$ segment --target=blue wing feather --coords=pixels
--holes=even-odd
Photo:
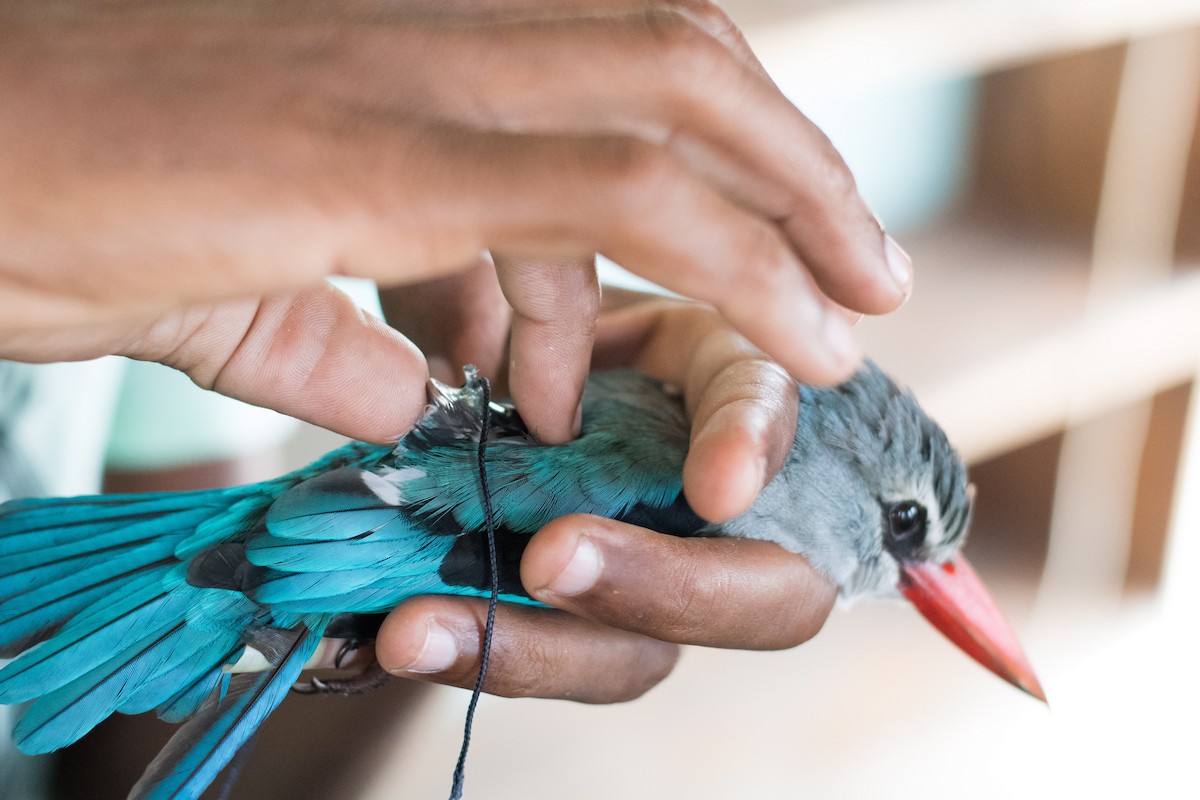
[[[175,694],[157,707],[157,714],[163,720],[170,723],[180,723],[197,713],[209,697],[224,697],[226,689],[232,677],[230,673],[217,667],[194,679],[190,684],[183,685]],[[222,663],[235,663],[244,650],[244,646],[239,645],[224,659]]]
[[[227,505],[224,495],[227,490],[207,490],[195,492],[161,493],[134,495],[102,495],[73,498],[35,498],[10,501],[3,506],[3,536],[0,540],[0,557],[11,553],[39,549],[43,546],[81,540],[90,537],[97,528],[108,529],[141,519],[161,518],[172,513],[207,507],[212,512]]]
[[[54,637],[28,650],[0,672],[0,703],[21,702],[38,696],[82,675],[141,637],[146,629],[168,612],[180,613],[186,606],[175,600],[170,587],[149,576],[130,592],[107,603],[94,605],[71,621]]]
[[[39,659],[36,650],[28,654],[31,663],[25,668],[20,663],[5,685],[11,696],[37,698],[14,730],[14,738],[21,750],[31,753],[46,752],[69,744],[126,703],[152,708],[170,699],[181,685],[223,663],[228,653],[240,644],[241,633],[252,620],[256,609],[252,602],[232,592],[206,593],[187,587],[176,587],[107,625],[87,629],[88,646],[68,645],[57,647],[47,657]],[[161,679],[175,670],[177,676],[170,686]]]
[[[247,549],[247,556],[252,563],[290,572],[308,572],[351,571],[383,566],[403,573],[411,571],[412,557],[410,551],[397,546],[397,541],[403,541],[402,537],[390,537],[380,542],[370,536],[350,541],[332,540],[299,542],[275,537],[257,537]],[[410,537],[422,536],[421,529],[407,525]]]
[[[196,699],[192,711],[202,702],[210,687],[205,681],[212,681],[220,676],[224,665],[235,663],[245,649],[240,629],[230,629],[206,635],[196,653],[185,659],[175,659],[166,671],[151,680],[144,681],[138,689],[123,700],[116,710],[126,714],[138,714],[177,702],[181,693],[180,687],[206,692]]]
[[[96,564],[75,574],[38,589],[7,598],[0,605],[0,654],[14,655],[61,628],[66,621],[88,610],[108,604],[95,602],[116,592],[124,593],[124,584],[145,574],[158,581],[172,566],[164,558],[127,569],[117,562]],[[133,555],[137,559],[158,554],[160,548],[149,545]]]
[[[46,753],[63,747],[77,740],[174,664],[192,659],[205,646],[206,640],[187,635],[186,624],[180,620],[168,628],[131,645],[83,675],[41,696],[32,704],[13,730],[13,739],[22,752],[29,754]]]
[[[392,483],[367,470],[345,467],[317,476],[298,485],[281,496],[271,507],[266,516],[266,528],[272,534],[283,538],[310,539],[345,538],[344,531],[360,532],[375,529],[397,518],[401,501],[400,489]]]
[[[194,717],[181,727],[151,764],[130,795],[130,800],[193,800],[198,797],[273,709],[279,704],[299,675],[303,666],[314,653],[327,618],[313,619],[313,627],[301,625],[294,629],[294,641],[275,668],[253,676],[242,686],[222,698],[211,697]]]
[[[135,713],[155,707],[165,720],[190,718],[139,782],[135,798],[196,798],[268,713],[278,704],[312,653],[328,619],[337,614],[384,612],[413,595],[428,593],[484,595],[473,544],[485,521],[478,486],[479,397],[469,389],[441,392],[423,422],[395,448],[354,443],[280,479],[244,487],[182,494],[20,501],[0,507],[0,652],[19,652],[36,639],[50,637],[0,671],[0,702],[37,698],[18,733],[25,750],[52,749],[74,739],[112,711]],[[487,452],[496,521],[517,560],[525,536],[562,513],[585,512],[614,516],[678,504],[688,427],[680,404],[666,401],[657,382],[624,373],[589,379],[581,438],[561,447],[535,447],[516,414],[497,407]],[[278,666],[259,676],[232,679],[220,667],[236,659],[254,630],[280,631],[288,647],[276,647],[269,636],[254,645]],[[530,603],[514,575],[501,596],[511,602]]]

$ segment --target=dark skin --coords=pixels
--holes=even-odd
[[[562,697],[587,702],[632,700],[663,679],[674,665],[680,644],[774,650],[800,644],[816,634],[832,607],[836,591],[801,558],[765,541],[677,539],[598,517],[575,515],[553,521],[533,537],[522,560],[521,579],[533,597],[569,613],[509,606],[499,608],[486,689],[491,693],[512,696]],[[630,366],[681,387],[694,429],[684,476],[686,494],[698,513],[711,519],[725,519],[745,509],[786,458],[795,424],[796,400],[790,377],[707,308],[694,304],[610,290],[596,328],[593,364],[598,368]],[[444,597],[421,597],[405,603],[388,616],[375,651],[381,664],[396,675],[466,687],[473,685],[479,669],[479,644],[486,617],[486,602]],[[432,352],[453,351],[453,342],[425,341]],[[387,304],[395,314],[401,311],[394,298]]]
[[[537,436],[551,443],[574,434],[581,386],[592,360],[632,364],[686,387],[695,427],[684,487],[698,513],[719,520],[744,509],[778,466],[777,430],[787,425],[787,374],[824,383],[847,377],[859,358],[844,311],[879,313],[898,307],[911,288],[911,266],[860,199],[849,172],[827,139],[771,83],[719,8],[698,0],[655,3],[646,0],[273,2],[53,3],[16,0],[0,13],[0,262],[0,356],[31,361],[70,360],[114,353],[176,366],[202,386],[372,442],[393,441],[423,410],[429,355],[437,369],[506,362],[511,392]],[[664,676],[681,640],[728,646],[787,646],[812,635],[827,613],[832,590],[793,556],[752,543],[681,545],[591,519],[567,518],[536,535],[522,571],[531,592],[571,614],[503,617],[491,688],[502,693],[625,699]],[[451,683],[474,671],[479,604],[422,600],[398,609],[381,632],[380,661],[400,673],[419,665],[432,618],[444,623],[442,675]],[[591,255],[598,252],[712,309],[629,311],[602,315]],[[364,315],[321,279],[340,272],[402,287],[423,312],[397,318],[398,330]],[[545,652],[615,653],[626,676],[615,684],[576,659],[541,666],[519,656],[517,639]],[[765,611],[799,609],[796,623],[766,624]],[[571,558],[593,546],[594,583]],[[749,609],[736,625],[718,607]]]

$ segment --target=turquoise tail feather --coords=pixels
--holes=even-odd
[[[169,570],[175,562],[174,552],[202,523],[226,510],[232,501],[227,490],[188,493],[22,500],[0,505],[0,657],[10,657],[53,635],[73,617],[107,596],[120,597],[126,594],[126,583]]]
[[[191,800],[199,796],[270,713],[282,700],[299,676],[304,664],[313,656],[329,617],[314,617],[287,631],[287,639],[274,659],[276,666],[268,671],[239,677],[239,682],[224,697],[210,696],[194,716],[179,729],[149,767],[130,795],[130,800]]]
[[[194,800],[285,695],[316,648],[331,615],[282,611],[262,606],[236,586],[204,582],[212,575],[201,568],[194,577],[190,568],[219,566],[223,550],[262,532],[267,509],[280,496],[312,475],[303,470],[265,483],[199,492],[16,500],[0,506],[0,658],[14,658],[0,670],[0,703],[30,703],[12,733],[15,744],[26,753],[48,753],[77,740],[110,714],[156,710],[162,719],[185,724],[139,783],[134,796]],[[274,666],[256,675],[232,676],[228,669],[249,647],[254,647]],[[318,464],[330,468],[379,454],[381,447],[354,445],[331,454]],[[245,563],[253,580],[262,570]]]
[[[238,658],[244,649],[243,630],[262,612],[258,605],[238,593],[200,589],[186,583],[186,569],[175,552],[215,518],[238,531],[233,515],[243,510],[260,518],[274,487],[261,485],[235,489],[181,493],[19,500],[0,506],[0,655],[17,658],[0,670],[0,704],[33,701],[14,730],[14,741],[26,752],[45,752],[69,745],[114,711],[134,712],[156,708],[170,717],[194,712],[208,693],[221,684],[222,666]]]

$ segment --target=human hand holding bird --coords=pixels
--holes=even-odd
[[[28,638],[74,615],[59,633],[8,667],[0,680],[0,696],[9,701],[41,696],[17,732],[22,747],[50,750],[71,741],[113,710],[150,710],[175,719],[197,712],[139,786],[142,797],[195,796],[296,679],[327,627],[346,627],[351,615],[380,613],[415,593],[482,594],[486,580],[466,532],[481,526],[479,499],[470,477],[474,437],[478,437],[478,387],[436,391],[434,408],[396,448],[351,445],[303,471],[265,484],[190,495],[12,504],[3,517],[7,602],[0,630],[15,650]],[[994,610],[956,554],[970,509],[964,470],[936,427],[874,367],[836,389],[799,389],[800,422],[780,474],[745,513],[716,526],[698,517],[683,499],[681,473],[688,440],[687,419],[676,397],[632,373],[603,373],[591,381],[581,437],[567,446],[537,447],[514,415],[503,410],[488,447],[506,569],[500,575],[506,600],[529,605],[515,568],[527,535],[555,516],[575,512],[600,513],[680,535],[732,535],[770,539],[804,555],[848,596],[906,594],[965,650],[1032,694],[1041,692],[1007,629],[989,619]],[[228,666],[252,653],[272,669],[229,687]],[[98,603],[116,583],[126,589],[115,603]]]
[[[488,247],[516,313],[514,392],[537,439],[559,445],[570,438],[573,403],[560,403],[559,382],[579,396],[590,345],[587,293],[542,291],[568,272],[587,284],[591,251],[599,249],[663,284],[706,300],[799,377],[827,381],[847,375],[858,353],[837,313],[838,304],[874,313],[897,307],[911,286],[911,266],[858,198],[851,176],[827,140],[773,88],[729,21],[710,3],[669,3],[651,12],[583,0],[545,19],[543,5],[514,0],[491,5],[453,4],[432,17],[422,4],[388,4],[388,17],[340,17],[326,5],[259,3],[248,15],[223,3],[45,10],[35,2],[13,6],[1,69],[15,124],[1,131],[14,202],[0,209],[0,235],[10,256],[1,282],[10,299],[0,346],[7,357],[50,361],[114,353],[172,364],[201,384],[377,443],[407,427],[421,412],[425,371],[421,354],[393,330],[363,315],[318,279],[337,270],[407,284],[453,273]],[[24,729],[29,747],[56,746],[114,707],[185,717],[215,687],[211,726],[192,724],[198,743],[225,736],[185,785],[195,788],[246,730],[223,713],[270,707],[330,614],[289,610],[260,595],[260,568],[247,554],[272,535],[266,517],[305,482],[353,465],[334,459],[288,479],[206,495],[213,506],[117,523],[128,509],[102,500],[71,507],[12,505],[2,527],[9,545],[28,535],[42,544],[14,551],[3,581],[24,600],[3,604],[14,653],[40,621],[72,620],[6,677],[11,697],[40,689],[31,674],[69,682],[44,697]],[[575,612],[558,616],[570,641],[625,642],[619,673],[641,664],[643,681],[604,687],[598,700],[637,694],[670,668],[670,641],[776,647],[810,636],[828,611],[833,589],[799,558],[765,542],[665,541],[615,522],[567,516],[531,538],[523,569],[530,594]],[[738,398],[739,378],[716,362],[708,389],[676,375],[696,423],[681,481],[695,512],[710,520],[736,519],[788,456],[791,436],[776,435],[781,411],[763,406],[795,391],[777,370],[762,393]],[[123,584],[122,601],[159,586],[162,618],[178,622],[146,651],[228,659],[250,647],[275,669],[223,695],[224,675],[192,673],[205,659],[190,658],[138,679],[134,659],[109,679],[97,672],[64,679],[63,663],[97,650],[49,652],[109,615],[149,613],[98,601],[112,583]],[[449,606],[429,598],[404,604],[383,629],[380,658],[405,665],[404,614]],[[795,622],[758,637],[735,610],[752,596]],[[571,679],[555,688],[550,670],[510,686],[569,695],[589,671],[577,661]],[[582,328],[562,365],[539,322]],[[589,589],[568,554],[585,554],[593,544],[601,567]],[[677,601],[708,596],[702,575],[727,589],[713,611]],[[156,574],[116,574],[52,600],[52,592],[117,567]],[[454,668],[471,667],[470,624],[454,648]],[[565,65],[551,84],[521,78],[549,61]],[[522,629],[516,611],[503,630],[547,635],[546,614]],[[671,586],[671,563],[704,567],[681,587]],[[719,72],[731,79],[717,88],[695,78]],[[322,58],[308,59],[314,40],[330,46]],[[29,521],[45,511],[54,534]],[[278,70],[278,63],[305,64],[313,70]],[[146,633],[133,623],[110,636]],[[480,119],[478,97],[495,102]],[[652,613],[630,614],[634,598]]]
[[[422,410],[426,367],[420,350],[318,279],[336,271],[415,289],[440,274],[459,300],[463,267],[487,248],[472,270],[498,275],[513,311],[512,391],[539,440],[568,440],[588,364],[597,295],[591,252],[599,249],[665,286],[705,299],[801,378],[827,381],[848,375],[858,354],[835,310],[838,304],[877,314],[899,306],[911,285],[911,265],[859,198],[848,169],[826,137],[776,90],[728,18],[711,2],[667,3],[653,9],[589,0],[561,4],[547,19],[544,4],[513,0],[490,4],[401,2],[370,9],[264,1],[249,9],[228,3],[121,5],[16,3],[6,10],[0,75],[14,124],[0,132],[13,203],[0,204],[0,235],[8,255],[0,279],[9,302],[0,333],[0,355],[21,360],[68,360],[117,353],[176,366],[202,386],[377,444],[408,428]],[[786,385],[766,367],[752,394],[697,405],[698,431],[684,479],[704,515],[720,519],[742,509],[783,460],[775,430]],[[594,536],[615,564],[617,547],[664,567],[682,557],[650,539]],[[827,612],[832,590],[809,570],[800,585],[811,587],[811,606],[791,642],[810,636]],[[686,555],[697,587],[725,578],[722,561],[697,546]],[[653,638],[626,637],[627,667],[657,647],[659,675],[673,652]],[[686,386],[689,399],[745,390],[746,375],[724,375],[712,392]],[[546,535],[530,551],[554,555],[571,537]],[[587,653],[579,618],[564,618],[575,652]],[[446,298],[421,310],[448,330]],[[593,684],[587,664],[576,662],[570,685]],[[716,70],[732,79],[718,91],[700,77]],[[563,81],[548,85],[542,66],[553,61]],[[477,98],[489,97],[495,111],[477,117]],[[317,41],[332,48],[323,58],[309,58]],[[619,689],[626,695],[651,685],[650,678]],[[637,626],[632,606],[613,616]],[[524,682],[548,686],[549,670]],[[359,103],[346,98],[387,85]],[[307,64],[303,75],[278,63]]]
[[[572,613],[501,606],[487,685],[490,692],[611,702],[637,696],[664,678],[673,666],[680,642],[730,647],[785,648],[804,642],[818,631],[832,608],[836,589],[803,559],[761,541],[708,539],[681,540],[655,535],[643,528],[601,517],[575,515],[553,521],[532,537],[522,564],[522,580],[538,598]],[[691,441],[683,470],[684,489],[697,514],[722,521],[744,511],[783,464],[796,426],[797,398],[793,380],[703,305],[606,289],[592,361],[596,369],[633,368],[681,388],[691,421]],[[417,679],[470,687],[477,676],[486,604],[474,599],[426,596],[402,604],[384,625],[377,643],[379,659],[391,669]],[[557,579],[578,554],[578,543],[586,538],[604,563],[592,591],[555,592]],[[435,327],[416,339],[424,350],[454,362],[487,356],[478,335],[468,340],[441,338],[459,326]],[[426,648],[430,626],[435,623],[454,638]],[[498,347],[489,371],[502,372]],[[393,307],[391,318],[401,323],[409,317]],[[459,291],[457,301],[473,293]]]

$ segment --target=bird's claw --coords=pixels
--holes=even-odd
[[[368,666],[358,673],[346,678],[337,678],[323,679],[315,676],[310,678],[305,682],[298,682],[292,686],[293,693],[314,695],[323,694],[356,695],[371,691],[384,685],[393,676],[380,666],[377,660],[372,659]],[[340,662],[344,654],[339,652],[336,662]]]

